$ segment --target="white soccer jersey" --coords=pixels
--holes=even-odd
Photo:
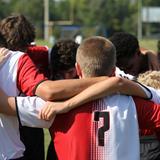
[[[111,96],[113,97],[108,97],[104,99],[105,103],[101,106],[101,110],[105,112],[107,111],[109,115],[109,126],[108,131],[105,132],[105,136],[106,140],[103,150],[102,147],[99,147],[99,153],[102,152],[98,157],[100,156],[102,160],[108,160],[106,159],[113,160],[138,160],[140,155],[139,152],[139,134],[137,121],[136,110],[134,102],[132,98],[131,97],[121,96]],[[100,120],[99,118],[98,128],[100,128],[103,123],[104,126],[104,123],[101,118]],[[99,109],[98,105],[95,105],[95,109],[100,110]],[[106,107],[107,104],[107,109]]]
[[[146,94],[149,99],[150,100],[155,103],[158,104],[160,104],[160,90],[158,89],[153,88],[142,84],[138,82],[137,84],[141,87]]]
[[[160,104],[160,90],[147,86],[146,87],[151,91],[152,95],[151,101],[153,101],[155,103]]]
[[[1,65],[0,72],[0,88],[2,88],[8,96],[18,96],[20,92],[21,91],[29,95],[34,95],[33,91],[35,86],[43,80],[45,79],[43,75],[38,73],[38,71],[32,61],[29,57],[28,55],[18,51],[14,52],[10,51],[11,53],[7,60],[4,63],[2,67]],[[0,115],[0,160],[3,160],[14,159],[22,157],[24,152],[25,148],[23,144],[20,139],[19,128],[19,123],[17,117],[9,116],[1,114]]]
[[[45,103],[45,101],[38,97],[17,97],[16,100],[17,109],[20,122],[22,126],[34,127],[43,128],[50,128],[51,124],[52,124],[54,119],[47,121],[43,120],[38,117],[39,111],[41,110]]]
[[[16,158],[22,157],[25,148],[20,139],[19,130],[19,125],[18,120],[16,117],[0,114],[0,159],[2,160]],[[18,60],[20,56],[22,56],[23,53],[19,52],[12,52],[10,56],[3,66],[1,67],[0,72],[0,87],[4,90],[7,95],[12,96],[17,96],[19,93],[16,83],[17,77],[17,72]]]
[[[139,147],[139,132],[135,104],[132,97],[119,95],[114,95],[89,103],[77,108],[66,114],[57,116],[51,128],[50,127],[50,132],[54,141],[55,148],[59,159],[64,160],[127,160],[139,160],[140,156]]]
[[[140,83],[136,83],[139,84],[140,84],[141,87],[144,91],[149,99],[155,103],[160,104],[160,90],[152,88],[152,87],[147,86]],[[115,73],[117,77],[121,77],[126,78],[132,80],[136,79],[135,78],[135,77],[129,74],[126,74],[124,71],[120,70],[117,66],[116,69]],[[151,91],[149,91],[145,88],[147,88]]]
[[[105,122],[108,123],[108,130],[107,127],[104,133],[104,145],[103,147],[99,145],[100,141],[98,143],[98,139],[95,139],[95,143],[97,143],[97,146],[100,146],[95,148],[94,144],[92,150],[92,155],[91,159],[100,160],[138,160],[140,155],[139,152],[139,135],[137,118],[135,104],[132,98],[131,97],[116,95],[114,96],[108,97],[104,99],[104,102],[102,101],[99,102],[94,104],[94,110],[96,110],[100,113],[108,113],[108,120],[104,121],[103,117],[105,116],[101,115],[99,117],[99,119],[95,120],[96,116],[94,112],[94,120],[93,120],[97,126],[96,131],[91,133],[95,133],[99,134],[101,127],[106,125]],[[91,136],[94,137],[94,135]]]
[[[117,67],[116,66],[115,75],[117,77],[121,77],[126,78],[132,80],[136,79],[135,78],[135,76],[128,74],[127,74],[123,71],[121,70]]]

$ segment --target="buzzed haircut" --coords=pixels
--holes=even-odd
[[[33,25],[24,15],[19,14],[17,15],[12,15],[7,17],[2,20],[1,19],[0,26],[0,31],[3,36],[4,37],[7,44],[7,46],[4,46],[8,48],[8,49],[15,50],[25,50],[30,43],[34,41],[35,37],[35,29]]]
[[[87,77],[99,76],[103,76],[108,75],[109,77],[112,73],[112,69],[115,67],[116,59],[116,51],[114,46],[110,41],[103,37],[98,36],[94,36],[82,41],[82,42],[79,47],[77,52],[76,59],[77,62],[80,66],[84,75]]]
[[[139,74],[138,78],[137,76],[137,81],[145,85],[152,87],[156,89],[160,89],[160,71],[146,71],[145,73]]]

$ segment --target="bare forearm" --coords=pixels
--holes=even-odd
[[[16,114],[16,113],[15,98],[13,97],[8,97],[1,89],[0,92],[0,113],[4,114],[11,115],[15,116]]]
[[[44,99],[45,100],[62,100],[70,98],[79,93],[88,87],[92,85],[105,79],[107,78],[105,77],[97,77],[95,78],[77,79],[68,80],[50,81],[46,81],[42,83],[37,87],[36,91],[36,95]]]
[[[82,92],[68,100],[64,102],[56,102],[42,109],[42,110],[40,113],[40,117],[43,119],[48,120],[54,116],[55,116],[55,114],[65,113],[71,110],[72,109],[82,105],[87,102],[101,98],[112,94],[120,93],[124,94],[140,96],[145,98],[146,97],[145,93],[141,87],[137,84],[136,83],[129,80],[124,79],[117,77],[113,77],[109,78],[106,78],[106,80],[99,82],[93,85],[82,91]]]
[[[81,93],[65,102],[68,107],[70,108],[69,110],[76,107],[88,102],[94,100],[110,95],[118,93],[123,94],[138,96],[143,98],[147,98],[146,94],[145,93],[141,87],[137,84],[136,83],[126,79],[117,77],[112,77],[100,82],[95,84],[89,87],[85,90],[81,92]]]
[[[124,94],[133,96],[137,96],[143,98],[148,98],[146,94],[142,88],[135,82],[124,78],[120,78],[119,80],[119,84],[117,92],[121,93],[119,94]]]

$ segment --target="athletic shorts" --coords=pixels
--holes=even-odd
[[[141,137],[140,138],[140,160],[160,160],[160,143],[158,139],[154,136],[143,136]]]

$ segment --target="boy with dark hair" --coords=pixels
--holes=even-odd
[[[111,42],[115,45],[116,49],[116,53],[117,61],[116,66],[118,67],[126,73],[136,76],[140,73],[142,73],[150,69],[153,70],[158,70],[159,68],[159,64],[157,58],[157,56],[153,51],[140,48],[140,46],[138,40],[134,35],[124,32],[118,32],[114,34],[109,38]]]
[[[153,50],[148,50],[140,48],[140,46],[138,40],[134,35],[124,32],[117,32],[110,37],[110,39],[115,46],[116,47],[117,65],[116,63],[117,67],[118,67],[126,73],[136,76],[138,76],[139,73],[143,73],[149,70],[159,70],[160,68],[159,61],[158,63],[158,58],[157,54],[152,51]],[[154,142],[151,133],[148,133],[148,137],[147,134],[146,132],[146,138],[143,138],[142,142],[141,140],[141,151],[143,152],[141,156],[141,160],[147,160],[151,159],[151,160],[155,159],[155,160],[160,157],[160,145],[156,138],[154,138]]]
[[[79,44],[78,45],[75,41],[68,39],[64,40],[61,40],[55,43],[55,45],[51,48],[50,55],[50,79],[54,80],[63,79],[72,79],[77,77],[77,75],[75,67],[76,58],[76,54]],[[47,156],[47,160],[56,159],[56,154],[54,154],[53,142],[51,141],[49,146],[48,149]]]
[[[5,40],[6,44],[2,46],[4,46],[9,49],[15,51],[29,52],[30,54],[30,50],[34,50],[33,49],[30,42],[34,42],[35,38],[35,30],[34,26],[25,16],[21,14],[16,14],[18,15],[12,15],[5,18],[1,20],[0,25],[0,31]],[[35,128],[23,127],[21,125],[20,129],[21,139],[22,140],[24,144],[26,149],[24,153],[25,158],[31,160],[32,158],[35,159],[44,160],[44,137],[43,130],[39,128]],[[41,153],[37,153],[37,148],[39,148],[40,152]],[[40,52],[38,57],[39,57],[43,54],[41,53]],[[36,64],[37,60],[33,62]],[[40,70],[42,67],[38,66]],[[42,72],[45,71],[43,67]],[[47,64],[45,68],[47,69]],[[39,51],[41,50],[38,47]],[[38,59],[40,58],[35,58]]]
[[[76,72],[75,68],[76,56],[77,49],[79,45],[80,44],[78,44],[72,40],[59,40],[52,48],[50,54],[50,67],[51,79],[71,79],[76,77]]]
[[[18,50],[21,51],[26,51],[26,48],[31,45],[31,42],[34,42],[35,38],[35,29],[32,23],[30,23],[24,15],[11,15],[13,16],[9,16],[1,20],[0,25],[0,29],[1,33],[3,36],[7,44],[6,48],[7,48],[14,51]]]
[[[46,46],[40,46],[32,45],[32,41],[33,43],[35,40],[35,28],[33,24],[23,15],[22,14],[18,14],[16,15],[12,15],[5,18],[1,20],[0,25],[0,31],[6,42],[4,46],[9,49],[15,51],[19,51],[26,52],[30,57],[41,72],[46,75],[47,77],[49,73],[48,66],[48,47]]]

